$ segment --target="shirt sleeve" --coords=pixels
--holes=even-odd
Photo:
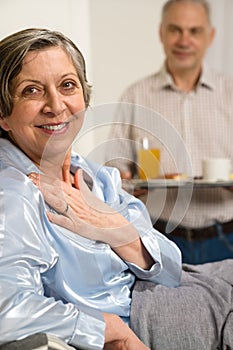
[[[129,262],[127,263],[132,272],[140,279],[151,281],[157,284],[158,283],[171,287],[175,287],[179,285],[181,276],[181,253],[177,245],[161,233],[153,228],[148,212],[144,204],[133,196],[130,196],[127,215],[126,216],[130,222],[132,222],[138,231],[143,244],[155,262],[150,270],[143,270],[138,266]],[[128,194],[124,194],[124,198],[128,198]]]
[[[55,267],[58,257],[52,246],[45,224],[46,220],[43,201],[39,191],[35,192],[35,186],[25,177],[16,171],[4,170],[4,176],[0,177],[0,243],[0,298],[1,302],[0,315],[0,345],[35,333],[42,332],[55,335],[69,344],[82,349],[102,349],[104,345],[105,322],[101,313],[97,310],[80,308],[72,303],[66,303],[61,300],[56,300],[52,297],[46,297],[43,284],[46,272]]]
[[[111,167],[101,170],[105,173],[104,180],[105,184],[104,189],[104,197],[106,202],[125,217],[135,226],[145,247],[152,257],[155,262],[150,270],[144,270],[134,264],[127,262],[130,269],[138,278],[151,281],[172,287],[179,286],[181,275],[181,254],[180,250],[174,242],[170,240],[164,235],[153,228],[149,214],[144,203],[137,198],[122,190],[119,172],[116,168],[109,168]]]

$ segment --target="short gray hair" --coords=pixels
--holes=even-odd
[[[166,12],[170,7],[172,5],[176,3],[183,2],[190,2],[195,4],[199,4],[202,5],[206,12],[209,23],[211,23],[211,12],[210,3],[206,0],[169,0],[163,5],[162,10],[162,20]]]
[[[28,52],[33,51],[42,50],[49,47],[61,47],[70,57],[76,69],[83,91],[85,106],[88,107],[90,100],[91,87],[87,82],[85,61],[83,55],[75,44],[66,36],[59,32],[46,29],[34,28],[28,28],[30,29],[25,29],[12,34],[0,41],[0,109],[1,117],[5,117],[11,114],[13,107],[13,98],[14,92],[12,86],[12,82],[20,72],[22,68],[23,61]]]

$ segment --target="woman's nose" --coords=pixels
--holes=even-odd
[[[44,105],[43,110],[44,113],[49,114],[53,116],[55,116],[59,115],[66,109],[63,98],[58,92],[53,92],[51,93],[47,93],[46,96]]]

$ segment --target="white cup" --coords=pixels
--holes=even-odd
[[[231,160],[227,158],[208,158],[210,159],[206,159],[202,160],[202,172],[203,178],[204,180],[213,181],[228,181],[230,177],[231,167]]]

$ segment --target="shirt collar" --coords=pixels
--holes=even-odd
[[[217,87],[216,82],[214,78],[214,75],[212,71],[206,63],[203,64],[202,73],[198,83],[200,85],[208,88],[212,90],[213,90]]]
[[[11,166],[17,169],[26,175],[27,175],[33,172],[41,173],[40,169],[18,148],[8,140],[0,137],[0,169],[7,166]],[[82,168],[84,171],[83,176],[85,181],[90,189],[92,189],[93,183],[92,178],[93,174],[89,174],[90,170],[88,164],[84,159],[74,152],[73,151],[71,162],[71,172],[75,173],[78,168]]]
[[[197,87],[202,86],[207,88],[213,90],[216,88],[216,83],[214,80],[213,72],[210,69],[206,63],[204,63],[202,68],[202,72],[198,82]],[[166,88],[168,88],[177,89],[177,88],[174,83],[171,75],[167,71],[165,62],[164,62],[158,74],[159,80],[159,85],[161,89]]]

